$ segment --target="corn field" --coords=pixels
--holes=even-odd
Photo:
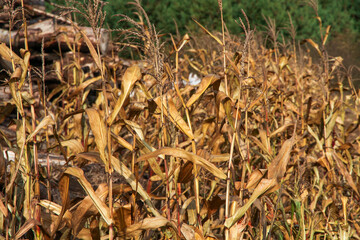
[[[262,239],[360,239],[360,184],[359,91],[354,86],[352,76],[353,68],[345,69],[342,56],[328,56],[326,48],[331,26],[322,26],[321,18],[316,15],[322,42],[307,39],[300,43],[295,41],[296,32],[293,26],[290,30],[292,40],[279,41],[275,22],[268,18],[268,32],[265,36],[257,32],[248,20],[245,11],[237,21],[244,34],[236,37],[227,32],[226,23],[222,21],[222,1],[218,0],[222,25],[222,32],[213,32],[205,28],[201,19],[194,19],[200,32],[175,36],[159,33],[137,0],[133,4],[138,12],[138,20],[122,15],[118,18],[132,27],[113,30],[120,38],[114,41],[111,53],[101,54],[100,47],[104,15],[103,3],[98,0],[81,2],[82,12],[72,1],[62,10],[77,33],[75,43],[68,43],[72,58],[65,62],[58,48],[59,58],[50,66],[34,67],[30,59],[33,54],[26,43],[26,19],[22,10],[9,7],[10,27],[19,15],[25,38],[23,47],[17,52],[11,44],[0,43],[0,60],[9,63],[10,69],[2,71],[2,84],[11,94],[9,101],[0,102],[1,151],[0,234],[2,239]],[[97,43],[93,43],[77,23],[68,17],[75,12],[84,15],[92,29]],[[85,71],[83,59],[79,51],[81,44],[87,48],[91,71]],[[124,48],[130,48],[133,53],[139,55],[138,60],[125,60],[120,57]],[[52,73],[58,81],[51,89],[45,80]],[[7,132],[12,129],[15,135],[11,137]],[[55,155],[61,164],[53,163]]]

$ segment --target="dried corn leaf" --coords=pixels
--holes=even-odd
[[[108,207],[99,197],[95,192],[92,187],[91,185],[86,179],[82,170],[82,169],[75,167],[68,167],[65,172],[65,174],[71,175],[77,178],[80,184],[91,199],[97,209],[108,225],[112,224],[113,220],[111,218],[110,211]]]
[[[262,169],[258,169],[254,171],[253,171],[250,176],[245,188],[248,189],[255,189],[255,188],[264,176],[265,175],[267,170]]]
[[[131,151],[133,151],[133,146],[124,139],[121,137],[117,135],[112,132],[111,131],[111,136],[121,145],[127,149]]]
[[[14,239],[16,240],[20,238],[31,229],[35,227],[36,226],[42,225],[41,224],[41,223],[34,219],[31,218],[27,220],[16,233]]]
[[[307,42],[315,48],[319,55],[320,56],[322,56],[322,54],[320,50],[319,45],[316,43],[311,39],[306,39],[303,41]]]
[[[5,60],[9,62],[11,62],[13,59],[15,64],[20,64],[24,71],[24,67],[23,66],[25,65],[23,59],[22,59],[16,54],[7,47],[5,43],[0,43],[0,56]]]
[[[80,141],[75,139],[69,139],[71,140],[62,141],[61,144],[63,147],[68,147],[71,151],[72,153],[76,154],[84,151],[84,148]]]
[[[129,95],[136,81],[140,80],[142,75],[140,69],[137,65],[133,65],[126,70],[122,80],[122,83],[121,94],[116,103],[114,107],[113,111],[109,117],[108,122],[109,125],[112,125],[113,122],[123,106],[124,103],[126,99]]]
[[[74,24],[73,25],[80,33],[85,41],[86,44],[94,61],[99,69],[102,69],[102,66],[99,55],[98,54],[90,40],[84,32],[83,30],[82,30]]]
[[[72,226],[74,235],[76,236],[80,231],[83,227],[87,220],[87,216],[91,216],[97,213],[98,212],[96,208],[94,210],[93,207],[94,205],[92,200],[90,196],[86,196],[81,202],[80,204],[73,213],[73,217],[71,221]],[[100,184],[97,189],[95,193],[99,198],[104,203],[108,194],[108,188],[106,184]]]
[[[19,113],[21,114],[23,113],[23,109],[21,95],[21,91],[17,90],[16,83],[12,81],[9,83],[10,91],[12,96],[12,100],[13,100],[16,106]]]
[[[191,162],[200,166],[204,168],[215,176],[221,179],[226,179],[226,175],[212,163],[201,157],[192,153],[186,152],[185,150],[172,148],[162,148],[151,153],[140,156],[137,160],[137,162],[143,161],[148,159],[149,158],[155,157],[161,154],[168,155],[172,156],[176,158],[182,158],[191,161]]]
[[[168,98],[164,98],[162,102],[164,111],[164,114],[182,131],[191,139],[194,139],[193,133],[180,114],[177,110],[175,105],[173,101],[170,97],[166,97]],[[157,98],[153,101],[155,101],[159,108],[161,108],[161,98]],[[168,109],[167,107],[168,105]]]
[[[202,79],[200,84],[195,94],[193,94],[186,104],[186,108],[190,108],[193,103],[197,101],[206,90],[215,82],[219,80],[220,80],[219,76],[211,74],[211,75],[206,76]]]
[[[127,125],[131,127],[131,129],[135,131],[137,135],[137,140],[139,138],[142,145],[146,147],[141,150],[146,151],[146,149],[150,151],[155,151],[155,148],[154,148],[145,141],[145,138],[142,130],[140,126],[136,123],[128,120],[124,120],[124,121]],[[148,161],[152,170],[153,170],[155,174],[156,174],[163,180],[165,180],[165,175],[162,171],[157,161],[156,162],[156,158],[149,158]],[[159,157],[163,158],[162,156]]]
[[[134,191],[138,192],[141,197],[143,198],[143,200],[155,217],[156,216],[160,216],[160,214],[156,209],[151,201],[151,199],[147,193],[141,185],[137,183],[135,177],[132,173],[126,166],[124,163],[123,163],[118,159],[113,156],[112,157],[111,162],[114,169],[116,171],[125,178],[128,183],[132,188]],[[95,162],[101,162],[101,160],[100,156],[98,152],[85,152],[83,153],[77,154],[77,157],[79,157]]]
[[[193,21],[201,28],[210,36],[222,46],[223,46],[223,44],[221,40],[214,35],[203,26],[197,21],[193,18]]]
[[[165,218],[161,216],[156,217],[146,218],[145,219],[141,221],[126,228],[124,232],[119,232],[121,238],[121,236],[132,237],[139,237],[142,231],[147,230],[156,229],[162,227],[167,227],[165,226],[171,227],[175,230],[177,230],[175,226]]]
[[[96,145],[100,153],[101,158],[107,168],[108,165],[107,162],[108,162],[107,157],[105,151],[107,144],[107,130],[105,124],[97,110],[93,109],[87,109],[85,110],[89,118],[89,121],[91,129],[94,135]]]
[[[58,189],[60,189],[59,190],[62,202],[62,205],[60,213],[54,225],[54,227],[51,233],[51,237],[52,239],[58,229],[65,213],[69,207],[70,203],[69,194],[69,176],[65,174],[60,178]]]
[[[50,125],[55,125],[55,122],[52,116],[51,115],[47,115],[46,117],[42,119],[42,120],[31,134],[27,137],[26,142],[30,141],[41,129]]]
[[[271,179],[275,178],[277,179],[281,179],[284,175],[285,174],[287,165],[290,158],[290,154],[293,147],[299,139],[297,136],[293,136],[293,137],[285,141],[282,146],[277,156],[273,159],[268,167],[268,178]]]
[[[262,195],[270,193],[274,191],[278,188],[278,184],[276,178],[271,178],[273,179],[262,179],[261,181],[255,189],[253,193],[250,198],[246,204],[236,211],[236,213],[225,221],[225,227],[230,228],[243,216],[255,200],[262,196]]]
[[[69,97],[70,98],[71,98],[79,94],[80,93],[87,87],[93,83],[97,82],[97,81],[101,80],[101,76],[97,76],[99,77],[95,77],[86,81],[82,83],[78,86],[75,89],[71,94]]]
[[[355,183],[351,175],[348,171],[342,160],[343,160],[340,154],[333,151],[332,154],[333,158],[335,159],[336,165],[339,171],[344,177],[350,186],[355,192],[360,198],[359,192]]]

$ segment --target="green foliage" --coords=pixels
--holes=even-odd
[[[267,0],[248,1],[230,0],[223,1],[224,17],[225,22],[230,32],[234,34],[238,34],[242,32],[241,28],[236,22],[240,18],[245,19],[240,9],[243,9],[247,15],[252,28],[256,27],[259,31],[266,31],[266,22],[264,17],[274,19],[280,36],[288,37],[290,24],[289,15],[290,15],[297,33],[296,37],[299,40],[309,38],[316,40],[320,40],[319,23],[316,17],[316,13],[309,4],[307,0],[279,0],[275,1]],[[143,0],[142,5],[148,14],[150,19],[157,29],[164,33],[169,33],[176,34],[177,27],[181,34],[191,31],[198,31],[198,27],[192,20],[193,17],[210,30],[221,30],[220,14],[217,0]],[[360,33],[360,11],[360,0],[318,0],[318,14],[322,21],[324,31],[327,25],[331,25],[332,29],[331,33],[335,34],[347,31],[353,33]],[[108,0],[105,9],[107,13],[106,25],[112,29],[124,27],[119,21],[119,17],[115,16],[117,14],[125,14],[131,17],[136,17],[133,12],[135,7],[127,2],[130,0]],[[57,0],[54,2],[65,2],[62,0]]]

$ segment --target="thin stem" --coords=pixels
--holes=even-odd
[[[236,108],[236,113],[235,122],[234,131],[231,142],[230,155],[228,165],[227,176],[226,193],[225,212],[225,219],[227,219],[229,218],[230,200],[230,186],[232,162],[233,158],[234,148],[235,141],[237,128],[238,123],[239,103],[238,101]],[[229,229],[227,228],[225,228],[225,239],[229,239]]]

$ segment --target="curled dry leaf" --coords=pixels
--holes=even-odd
[[[86,196],[81,202],[80,204],[73,213],[73,217],[71,220],[72,228],[74,229],[73,232],[75,236],[78,234],[83,227],[87,220],[87,216],[92,216],[92,215],[97,213],[98,212],[96,208],[95,208],[92,200],[90,196]],[[95,193],[99,198],[101,201],[105,202],[105,200],[108,194],[108,188],[106,184],[100,184],[97,189]]]
[[[70,204],[69,193],[69,176],[65,174],[60,178],[59,185],[59,190],[62,202],[62,205],[60,213],[54,225],[54,227],[51,233],[51,237],[53,237],[58,229],[65,213],[68,209]]]
[[[256,170],[252,172],[248,181],[245,188],[248,189],[255,189],[255,188],[261,180],[265,175],[267,170],[261,169],[256,169]]]
[[[157,216],[159,217],[146,218],[143,220],[126,228],[124,232],[119,232],[120,236],[134,237],[138,237],[141,233],[142,231],[146,230],[155,229],[166,226],[171,227],[176,231],[177,231],[176,227],[170,222],[165,218],[161,216]]]
[[[246,204],[236,211],[236,213],[225,221],[225,227],[230,228],[243,216],[255,200],[259,198],[261,196],[265,194],[268,194],[278,189],[278,184],[276,178],[271,178],[273,179],[262,179],[260,183],[258,184],[250,198],[246,203]]]
[[[125,164],[118,159],[113,156],[112,157],[111,162],[114,169],[116,171],[125,178],[128,183],[132,188],[134,191],[138,192],[149,209],[153,214],[155,216],[160,216],[160,214],[156,209],[153,204],[150,197],[141,185],[137,183],[135,177],[132,173],[126,166]],[[102,163],[100,156],[101,155],[97,152],[85,152],[83,153],[77,154],[77,157],[80,157],[86,159],[90,161]]]
[[[127,69],[123,77],[122,82],[121,94],[116,103],[114,107],[113,111],[109,117],[108,122],[107,120],[108,125],[112,125],[116,117],[120,111],[126,99],[129,95],[136,81],[140,80],[142,75],[139,66],[135,65],[133,65]]]
[[[38,125],[34,131],[28,136],[26,140],[27,142],[31,140],[41,129],[50,125],[54,125],[55,123],[55,122],[51,115],[47,115]]]
[[[96,145],[100,153],[101,158],[105,165],[106,166],[108,166],[107,161],[108,163],[107,157],[105,151],[107,144],[107,130],[105,124],[97,110],[93,109],[87,109],[85,110],[89,118],[89,121],[91,129],[94,135]]]
[[[106,222],[109,225],[113,223],[108,206],[103,202],[95,192],[92,187],[91,185],[86,179],[82,170],[82,169],[75,167],[68,167],[65,172],[65,174],[71,175],[77,178],[80,184],[91,199],[93,203],[96,207],[99,212]]]
[[[62,141],[61,144],[64,147],[68,147],[74,155],[75,154],[85,151],[84,150],[84,148],[79,140],[73,139],[69,139],[71,140]]]
[[[204,168],[215,176],[221,179],[226,179],[226,175],[212,163],[201,157],[192,153],[186,152],[185,150],[173,148],[162,148],[151,153],[140,156],[137,160],[137,162],[143,161],[149,159],[147,158],[155,157],[161,154],[168,155],[179,158],[182,158],[191,161],[191,162],[200,166]]]
[[[319,45],[316,43],[311,39],[305,39],[304,42],[307,42],[315,48],[319,55],[320,56],[322,56],[322,54],[320,50]]]
[[[163,107],[165,116],[169,117],[170,120],[182,131],[191,139],[194,139],[193,133],[176,108],[176,107],[172,99],[168,96],[164,96],[163,101],[162,101],[161,100],[161,98],[157,98],[154,100],[159,108],[161,108],[161,101],[163,105]]]
[[[197,101],[206,90],[215,82],[221,79],[220,78],[220,77],[216,75],[211,74],[211,75],[206,76],[202,79],[200,84],[195,94],[193,94],[186,104],[186,108],[190,108],[193,103]]]
[[[351,175],[348,171],[342,160],[343,160],[340,154],[337,153],[331,150],[333,158],[335,159],[336,165],[340,173],[343,175],[350,186],[355,192],[358,196],[359,198],[360,196],[360,195],[356,185]]]
[[[273,159],[268,167],[268,178],[271,179],[275,178],[280,179],[284,176],[288,162],[290,158],[290,154],[292,150],[293,147],[300,138],[296,136],[293,136],[293,137],[285,141],[280,150],[277,156]]]
[[[0,43],[0,54],[1,58],[11,63],[12,60],[14,60],[15,64],[19,64],[23,67],[25,65],[23,59],[22,59],[16,54],[7,47],[5,43]]]

